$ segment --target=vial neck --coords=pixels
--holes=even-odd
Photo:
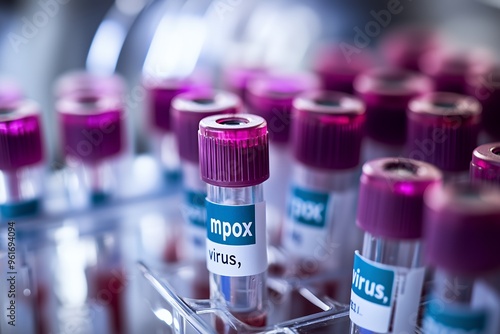
[[[257,203],[264,201],[263,190],[263,185],[261,184],[253,186],[245,187],[221,187],[208,184],[207,187],[207,199],[213,203],[229,205],[247,205]]]

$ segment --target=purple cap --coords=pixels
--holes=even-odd
[[[16,82],[11,80],[5,79],[0,79],[0,108],[7,106],[11,106],[17,102],[21,101],[23,98],[23,94],[22,90]]]
[[[377,141],[391,145],[403,145],[406,140],[406,111],[409,101],[413,98],[432,91],[432,82],[426,77],[417,73],[404,70],[385,68],[378,68],[362,74],[355,80],[354,87],[357,94],[366,104],[366,113],[367,119],[366,132],[368,136]]]
[[[172,131],[171,107],[171,103],[174,97],[182,93],[193,91],[207,90],[211,86],[203,77],[175,78],[170,78],[164,79],[152,77],[144,80],[144,86],[148,92],[149,104],[149,114],[151,125],[154,129],[164,132]]]
[[[425,194],[424,232],[425,242],[425,258],[427,263],[432,266],[442,268],[450,272],[460,274],[480,274],[488,271],[500,269],[500,243],[498,239],[500,235],[500,190],[493,188],[463,183],[432,187]]]
[[[479,146],[474,150],[470,167],[470,174],[472,182],[484,182],[500,186],[500,142],[492,143]]]
[[[400,28],[389,33],[381,42],[381,50],[384,57],[391,66],[415,71],[419,71],[419,62],[422,56],[432,50],[440,49],[441,42],[439,34],[434,30],[423,27],[407,27],[405,28]]]
[[[71,96],[90,95],[100,94],[106,96],[114,96],[122,98],[124,96],[126,89],[126,85],[124,80],[121,76],[116,74],[112,75],[103,75],[82,71],[72,71],[61,76],[57,81],[54,88],[55,94],[58,99]]]
[[[249,83],[247,93],[247,100],[249,107],[249,111],[264,118],[267,122],[270,140],[276,142],[283,143],[287,143],[289,139],[291,120],[291,115],[293,99],[300,94],[307,91],[315,90],[319,88],[319,82],[314,75],[306,73],[271,73],[255,79]]]
[[[462,94],[466,94],[468,89],[467,77],[475,73],[482,72],[482,69],[490,66],[492,62],[489,55],[483,51],[471,53],[450,51],[450,50],[439,49],[431,51],[422,56],[420,63],[420,71],[432,78],[435,86],[435,91],[452,92]]]
[[[500,66],[486,68],[479,73],[469,75],[467,82],[468,82],[468,95],[476,97],[481,103],[483,108],[482,117],[482,126],[485,131],[496,140],[500,140]]]
[[[264,67],[230,67],[224,71],[224,86],[229,90],[233,92],[239,96],[242,101],[246,103],[246,98],[247,86],[249,82],[267,73],[268,70]]]
[[[124,141],[125,131],[122,119],[124,116],[124,107],[122,101],[117,97],[97,95],[82,95],[64,98],[58,101],[56,108],[59,114],[61,125],[61,131],[64,155],[86,163],[96,163],[120,153],[124,147]]]
[[[344,52],[338,45],[330,45],[324,47],[319,50],[313,65],[313,70],[319,77],[322,83],[323,89],[331,91],[336,91],[353,94],[353,83],[356,76],[372,68],[374,64],[373,57],[368,51],[364,50],[360,53],[354,53]]]
[[[442,176],[440,171],[435,167],[429,164],[411,159],[391,158],[385,158],[370,161],[364,164],[361,180],[357,219],[357,226],[375,236],[392,239],[417,239],[422,237],[423,213],[423,198],[426,188],[432,184],[441,183]]]
[[[242,187],[259,185],[269,178],[269,152],[267,130],[267,125],[264,119],[256,115],[244,114],[225,114],[204,118],[199,124],[199,154],[201,175],[203,180],[212,185],[224,187]]]
[[[232,93],[219,91],[209,91],[203,92],[190,92],[181,94],[175,97],[172,102],[172,114],[174,121],[174,128],[177,138],[177,144],[181,158],[194,163],[199,163],[198,136],[198,130],[200,121],[206,117],[221,114],[232,114],[239,113],[241,108],[241,101],[238,96]]]
[[[296,98],[293,103],[292,134],[293,152],[296,159],[303,164],[314,168],[334,170],[348,169],[355,167],[359,164],[361,145],[365,120],[365,106],[359,99],[343,93],[322,91],[307,93]]]
[[[13,104],[9,108],[0,106],[0,170],[13,171],[26,166],[40,163],[44,158],[41,118],[39,108],[37,104],[31,101],[20,101]]]
[[[481,107],[478,101],[471,97],[450,93],[431,93],[411,101],[408,110],[408,118],[407,157],[432,163],[444,171],[449,172],[459,172],[468,170],[472,152],[477,145],[477,141],[480,123]]]

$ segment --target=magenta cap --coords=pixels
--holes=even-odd
[[[481,107],[478,101],[471,97],[450,93],[431,93],[411,101],[408,110],[408,120],[407,157],[432,163],[444,171],[449,172],[459,172],[468,170],[472,152],[477,145],[477,141],[480,125]]]
[[[269,178],[269,152],[267,130],[267,125],[264,119],[260,116],[248,114],[225,114],[204,118],[199,124],[199,155],[201,176],[204,181],[212,185],[224,187],[244,187],[257,185],[262,183]]]
[[[272,142],[287,143],[289,140],[291,120],[291,115],[293,99],[301,93],[318,89],[320,85],[318,80],[314,75],[306,73],[269,73],[253,80],[248,84],[247,101],[250,113],[258,115],[264,118],[267,123],[269,134],[269,138]]]
[[[241,109],[241,101],[238,96],[232,93],[219,91],[210,91],[204,92],[201,91],[197,92],[190,92],[181,94],[175,97],[172,102],[172,114],[174,121],[174,128],[177,138],[177,143],[180,157],[188,161],[195,163],[199,163],[198,136],[198,130],[200,121],[206,117],[221,114],[232,114],[239,113]]]
[[[448,50],[441,49],[431,51],[421,57],[420,68],[421,72],[432,78],[436,91],[451,92],[461,94],[466,94],[468,90],[467,77],[473,74],[480,72],[485,68],[490,67],[492,62],[489,55],[484,52],[476,52],[472,53],[460,52],[455,52]]]
[[[8,108],[0,107],[0,170],[9,171],[13,171],[23,167],[39,163],[44,159],[44,155],[41,119],[39,108],[37,104],[31,101],[21,101],[10,105],[12,106]]]
[[[425,241],[425,258],[427,263],[434,267],[442,268],[450,272],[460,274],[477,274],[500,269],[500,243],[498,239],[500,235],[500,191],[494,188],[464,183],[460,183],[443,186],[435,186],[429,189],[425,195],[424,233]]]
[[[482,183],[482,182],[500,186],[500,142],[496,142],[479,146],[473,151],[472,160],[470,166],[470,176],[472,181],[475,182]]]
[[[307,166],[320,169],[339,170],[353,168],[359,165],[361,145],[364,130],[365,118],[365,108],[363,102],[356,98],[344,93],[323,91],[306,93],[296,98],[293,103],[292,134],[292,141],[293,153],[296,160]]]
[[[242,101],[246,103],[247,87],[248,83],[257,78],[265,74],[269,71],[264,67],[260,67],[256,66],[254,67],[231,67],[227,68],[224,72],[224,85],[227,89],[236,94],[240,97]]]
[[[366,71],[374,66],[373,56],[368,51],[364,50],[360,53],[349,53],[349,50],[344,51],[337,45],[329,45],[320,49],[313,64],[313,69],[320,79],[322,83],[322,89],[330,91],[337,91],[352,94],[354,93],[353,84],[354,80],[357,75]]]
[[[121,100],[116,97],[96,95],[81,95],[64,98],[58,101],[56,109],[59,114],[64,155],[86,163],[97,163],[105,159],[118,154],[124,149],[124,141],[125,131],[122,119],[124,118],[124,106]]]
[[[389,33],[381,42],[381,52],[390,65],[399,68],[415,71],[419,71],[419,62],[422,56],[432,50],[440,49],[441,42],[439,34],[434,30],[423,27],[404,27]]]
[[[433,86],[431,80],[420,74],[404,70],[387,68],[378,68],[364,73],[358,76],[354,83],[354,87],[357,94],[365,103],[367,120],[366,132],[369,137],[380,142],[391,145],[403,145],[406,140],[406,111],[409,101],[416,97],[432,91]]]
[[[423,198],[426,188],[431,185],[441,183],[442,175],[440,171],[432,165],[411,159],[391,158],[384,158],[370,161],[363,165],[361,180],[357,219],[357,226],[375,236],[391,239],[417,239],[422,237],[423,215]]]
[[[91,95],[95,95],[100,94],[106,96],[113,96],[123,98],[126,90],[126,84],[124,79],[118,74],[110,75],[103,75],[82,71],[72,71],[61,76],[57,81],[54,88],[55,94],[58,99],[70,96]]]
[[[482,117],[482,128],[492,137],[496,140],[500,140],[500,66],[498,66],[485,69],[480,73],[470,75],[468,79],[468,95],[476,97],[481,103],[483,108]]]
[[[209,81],[204,78],[196,76],[186,78],[167,78],[165,79],[152,77],[144,80],[144,85],[148,93],[149,105],[149,115],[152,128],[165,132],[168,132],[172,130],[171,106],[172,99],[179,94],[192,91],[208,90],[210,87]]]
[[[0,79],[0,108],[12,106],[15,103],[23,100],[23,92],[19,85],[14,81],[7,79]]]

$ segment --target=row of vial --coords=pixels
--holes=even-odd
[[[291,123],[293,169],[287,208],[281,221],[272,216],[272,210],[267,210],[267,222],[278,226],[281,233],[274,242],[289,256],[284,271],[278,271],[280,275],[302,279],[334,272],[351,274],[317,285],[315,290],[341,301],[351,285],[351,318],[354,332],[392,333],[413,332],[422,320],[418,315],[423,301],[429,304],[423,322],[425,333],[437,333],[450,329],[494,333],[498,327],[498,273],[499,269],[497,237],[500,231],[500,192],[492,188],[450,180],[448,185],[442,187],[443,173],[433,165],[416,160],[401,158],[381,158],[364,164],[357,205],[357,172],[365,110],[361,101],[342,93],[326,92],[313,92],[301,95],[293,100]],[[264,119],[250,114],[233,114],[238,108],[237,99],[226,93],[188,93],[175,98],[172,109],[177,130],[182,132],[182,141],[192,146],[184,152],[185,184],[188,212],[194,212],[192,199],[198,190],[199,204],[206,207],[205,219],[200,221],[198,233],[186,232],[187,243],[206,238],[207,245],[191,243],[200,250],[190,249],[202,262],[206,259],[211,278],[210,296],[221,301],[238,319],[255,326],[265,325],[266,303],[265,272],[267,265],[264,231],[258,229],[267,223],[263,210],[262,184],[268,177],[268,151]],[[475,150],[471,166],[473,179],[491,181],[492,175],[498,175],[500,157],[497,143],[483,145]],[[434,273],[432,291],[423,291],[425,281],[431,283],[431,274],[426,272],[422,256],[425,221],[427,225],[425,249],[428,264],[439,269]],[[355,163],[346,168],[334,166],[342,163],[357,146]],[[354,220],[365,233],[363,243],[354,224]],[[299,312],[300,305],[294,303],[292,313]],[[208,184],[207,194],[199,176]],[[426,205],[424,211],[424,193],[428,187]],[[186,129],[192,129],[190,142]],[[195,135],[199,121],[198,143]],[[355,253],[354,269],[351,261]]]
[[[341,301],[348,301],[351,286],[351,316],[354,332],[411,332],[417,323],[422,285],[427,281],[420,257],[423,221],[428,225],[425,246],[428,262],[436,268],[434,298],[429,305],[424,326],[426,333],[439,333],[443,326],[471,332],[497,333],[492,329],[498,319],[484,311],[498,304],[498,278],[482,275],[499,269],[495,237],[499,235],[499,196],[494,190],[461,185],[439,186],[440,180],[453,181],[468,173],[472,152],[477,145],[482,113],[486,119],[483,128],[489,136],[493,136],[497,89],[484,78],[494,72],[489,68],[479,74],[473,93],[485,92],[480,102],[469,96],[447,93],[431,93],[434,85],[446,91],[457,91],[444,85],[457,77],[431,80],[423,75],[395,69],[372,69],[347,80],[358,97],[335,92],[320,92],[317,79],[307,74],[279,74],[260,69],[231,69],[226,80],[242,99],[230,93],[210,91],[207,82],[194,79],[145,81],[152,103],[149,109],[157,155],[168,176],[178,172],[177,149],[181,162],[186,201],[185,212],[187,223],[179,255],[200,260],[199,292],[207,293],[208,272],[203,270],[205,259],[210,273],[210,293],[240,319],[252,325],[265,325],[267,242],[284,248],[291,262],[279,273],[304,279],[335,271],[349,274],[334,282],[317,287]],[[61,80],[57,106],[62,126],[62,146],[69,165],[76,174],[75,190],[88,194],[92,203],[102,203],[113,193],[114,165],[124,151],[123,83],[117,78],[97,78],[87,75],[77,75]],[[13,217],[38,211],[40,203],[43,150],[38,110],[32,102],[23,102],[8,90],[3,90],[0,118],[1,126],[2,216]],[[499,144],[488,144],[473,151],[472,176],[499,184]],[[371,160],[386,156],[404,156],[434,164],[439,170],[424,162],[402,159]],[[359,161],[370,161],[364,167],[358,196]],[[427,194],[425,220],[423,216],[423,190],[432,185]],[[362,251],[356,254],[353,271],[352,254],[363,245]],[[243,108],[260,117],[239,113]],[[353,221],[367,233],[363,238]],[[267,208],[262,204],[266,192]]]

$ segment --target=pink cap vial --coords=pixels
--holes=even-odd
[[[441,44],[440,38],[437,32],[431,29],[420,27],[406,27],[404,28],[400,28],[391,32],[384,37],[381,43],[381,52],[390,65],[399,68],[415,71],[419,71],[419,62],[422,56],[430,51],[439,49]]]
[[[44,159],[44,152],[42,138],[42,132],[41,117],[38,105],[31,101],[20,101],[16,103],[11,103],[9,107],[0,106],[0,170],[9,171],[14,171],[23,167],[39,163]]]
[[[247,101],[250,113],[258,115],[264,118],[267,123],[269,134],[269,139],[274,142],[283,143],[287,143],[289,139],[291,120],[291,115],[293,99],[301,93],[318,89],[320,85],[318,80],[314,75],[307,73],[269,73],[253,80],[248,84],[247,97]]]
[[[177,143],[180,157],[185,160],[195,163],[199,162],[198,137],[198,130],[200,121],[206,117],[221,114],[232,114],[239,113],[241,108],[241,101],[238,96],[230,92],[216,91],[201,91],[197,92],[190,92],[181,94],[175,97],[172,102],[172,114],[174,121],[174,128],[177,138]]]
[[[411,159],[391,158],[384,158],[370,161],[364,164],[361,180],[357,219],[357,225],[363,230],[375,236],[391,239],[418,239],[422,237],[423,217],[423,198],[425,190],[431,185],[441,183],[442,175],[440,171],[432,165]]]
[[[359,164],[361,145],[364,131],[365,117],[365,108],[363,102],[356,98],[344,93],[323,91],[306,93],[296,98],[293,103],[292,134],[292,141],[293,153],[296,160],[309,167],[332,170],[339,170],[353,168]]]
[[[144,80],[144,85],[147,91],[149,102],[148,111],[151,125],[153,128],[162,132],[167,132],[172,131],[171,106],[171,103],[174,97],[184,92],[206,90],[210,87],[210,83],[204,78],[195,76],[187,78],[167,78],[165,79],[152,77]]]
[[[478,101],[471,97],[450,93],[431,93],[411,101],[408,110],[408,122],[407,157],[428,162],[447,172],[460,172],[468,170],[472,152],[477,145],[477,141],[480,124],[481,107]]]
[[[478,99],[483,108],[482,117],[482,128],[492,137],[496,140],[500,140],[500,66],[485,68],[481,73],[471,74],[468,79],[468,95],[472,96]]]
[[[424,232],[425,236],[425,260],[431,266],[441,268],[452,273],[473,275],[500,269],[500,243],[498,239],[500,235],[500,190],[494,188],[464,183],[458,183],[442,186],[435,186],[429,189],[425,196]]]
[[[484,52],[460,52],[441,49],[431,51],[421,57],[420,68],[421,72],[432,78],[436,91],[448,92],[452,92],[460,94],[466,94],[468,89],[467,80],[468,76],[475,73],[482,72],[482,69],[489,67],[492,62],[489,55]]]
[[[431,80],[420,74],[404,70],[389,68],[378,68],[364,73],[357,77],[354,84],[355,91],[360,98],[365,102],[366,106],[367,125],[366,128],[367,135],[371,138],[382,143],[392,145],[403,145],[406,140],[406,111],[409,101],[416,97],[432,91],[433,86]]]
[[[119,74],[109,75],[103,75],[82,71],[72,71],[61,76],[57,81],[54,88],[55,94],[58,99],[71,96],[90,95],[100,94],[106,96],[113,96],[123,98],[126,90],[125,80]]]
[[[224,86],[230,91],[236,94],[240,97],[242,101],[246,103],[247,85],[253,80],[265,74],[269,71],[264,67],[255,66],[253,67],[241,67],[231,67],[227,68],[224,72]]]
[[[498,186],[500,187],[500,141],[495,143],[485,144],[478,147],[473,151],[472,160],[470,166],[470,174],[471,180],[475,183],[486,183]]]
[[[212,116],[203,119],[199,125],[199,156],[201,175],[204,181],[212,185],[224,187],[244,187],[257,185],[262,183],[269,178],[269,153],[267,129],[266,121],[260,116],[248,114],[225,114]]]
[[[357,75],[366,71],[373,67],[374,63],[372,54],[364,49],[361,53],[351,53],[346,50],[342,50],[340,46],[336,45],[330,45],[324,47],[319,50],[313,65],[313,69],[320,79],[324,90],[344,92],[344,93],[353,94],[353,84],[354,80]]]
[[[81,94],[81,95],[64,98],[59,100],[56,106],[60,121],[63,150],[64,156],[89,164],[97,163],[105,159],[119,154],[124,149],[124,141],[125,131],[123,122],[124,112],[123,102],[117,97],[97,95],[91,95]]]

